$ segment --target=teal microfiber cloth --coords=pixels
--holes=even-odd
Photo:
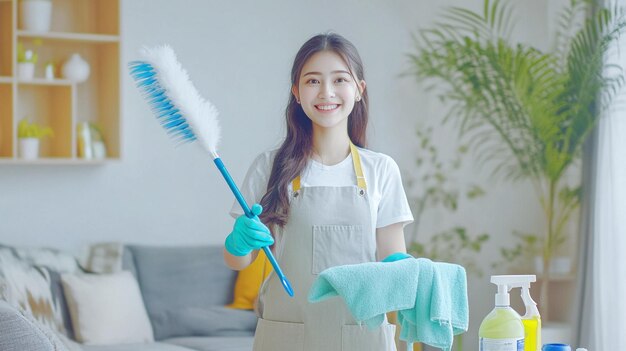
[[[442,262],[428,263],[424,261],[420,266],[419,280],[417,290],[415,306],[411,309],[399,310],[398,315],[398,321],[401,327],[400,339],[408,343],[421,342],[445,350],[450,350],[453,342],[454,335],[460,334],[468,330],[469,313],[467,295],[467,283],[465,269],[461,266]]]
[[[390,263],[384,263],[374,262],[351,265],[338,266],[327,269],[320,273],[310,289],[308,299],[310,303],[320,302],[335,296],[341,296],[345,301],[347,306],[356,321],[362,321],[372,330],[383,324],[385,312],[411,308],[415,305],[418,279],[419,267],[412,258]]]
[[[425,258],[411,259],[385,263],[377,262],[333,267],[321,272],[309,291],[309,301],[315,303],[336,296],[341,296],[355,319],[364,322],[371,329],[380,326],[384,320],[384,314],[391,311],[398,311],[398,320],[401,327],[400,339],[409,343],[420,342],[449,351],[455,335],[466,331],[468,327],[468,311],[466,273],[462,266],[445,263],[435,263]]]

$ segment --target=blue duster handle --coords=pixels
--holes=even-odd
[[[215,157],[214,162],[226,181],[244,212],[247,217],[251,218],[254,216],[240,191],[230,175],[222,161],[219,157]],[[289,295],[289,296],[293,297],[294,295],[292,287],[280,268],[269,247],[266,246],[261,249],[263,249],[274,270],[278,276],[284,288]]]

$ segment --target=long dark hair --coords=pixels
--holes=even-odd
[[[275,156],[267,187],[267,191],[260,202],[264,209],[260,217],[263,222],[272,229],[276,226],[282,227],[286,224],[289,214],[289,200],[288,187],[290,182],[301,174],[313,152],[312,145],[312,137],[313,129],[311,120],[307,117],[300,104],[298,104],[294,95],[290,93],[285,115],[286,117],[287,135]],[[302,69],[309,58],[320,51],[331,51],[343,58],[356,84],[365,78],[362,61],[354,45],[342,36],[334,33],[318,34],[308,40],[300,49],[296,55],[291,72],[291,84],[297,87]],[[368,120],[368,96],[366,90],[361,93],[362,100],[355,102],[354,108],[348,117],[348,134],[352,142],[359,147],[366,147],[366,132]]]

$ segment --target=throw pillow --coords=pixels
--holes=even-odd
[[[106,273],[114,273],[122,270],[122,256],[124,249],[124,245],[116,242],[103,242],[90,245],[88,258],[85,266],[86,270],[92,273],[97,273],[101,274]]]
[[[50,290],[55,303],[58,305],[58,309],[57,314],[60,314],[66,333],[60,335],[66,335],[69,339],[76,340],[73,332],[73,327],[71,323],[71,318],[63,290],[60,273],[49,268],[45,267],[48,272],[50,279]]]
[[[34,266],[43,266],[60,273],[75,273],[81,270],[77,260],[74,256],[56,249],[44,247],[9,247],[0,245],[0,247],[11,249],[19,259]]]
[[[37,320],[53,330],[65,335],[67,335],[66,329],[63,322],[62,309],[59,299],[55,297],[51,290],[52,279],[48,270],[43,267],[35,266],[30,265],[19,257],[14,249],[4,246],[0,246],[0,298],[17,308],[21,310],[30,313]]]
[[[70,274],[63,274],[61,278],[71,317],[75,335],[77,341],[87,344],[96,345],[123,343],[137,343],[154,341],[153,332],[142,298],[137,281],[130,272],[123,271],[112,274],[105,274],[101,275],[91,274],[74,275]]]
[[[235,285],[233,302],[226,306],[232,308],[250,310],[254,308],[255,302],[260,288],[263,282],[272,271],[273,269],[263,250],[260,250],[258,255],[254,262],[244,269],[239,271]]]

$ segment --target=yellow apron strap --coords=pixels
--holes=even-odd
[[[366,190],[366,183],[365,178],[363,174],[360,157],[357,149],[355,145],[350,141],[350,148],[352,156],[354,169],[356,175],[357,181],[357,186],[361,189]],[[299,191],[301,187],[301,180],[299,175],[292,181],[292,191],[295,193]]]
[[[301,187],[301,185],[300,176],[297,176],[292,182],[292,191],[295,193],[299,191]]]
[[[366,188],[366,183],[364,175],[362,170],[360,157],[357,149],[355,145],[351,142],[350,143],[350,147],[353,160],[354,169],[357,179],[357,186],[361,189],[365,190]]]

